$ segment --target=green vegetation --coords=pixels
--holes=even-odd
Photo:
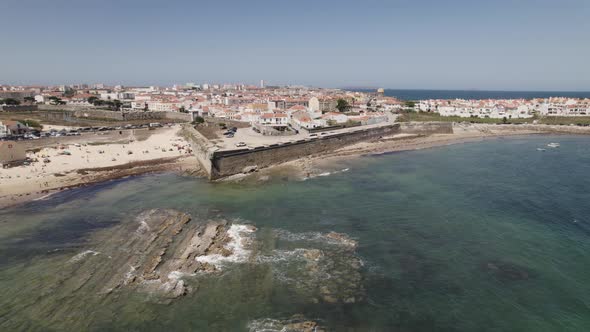
[[[330,119],[326,121],[327,126],[330,127],[338,125],[336,124],[338,123],[334,120]]]
[[[0,99],[0,104],[11,105],[18,105],[21,103],[17,100],[12,98],[8,98],[4,99]]]
[[[407,101],[404,103],[405,107],[410,108],[414,108],[416,104],[414,101]]]
[[[553,125],[568,125],[572,124],[575,125],[586,126],[590,125],[590,116],[581,116],[579,117],[545,117],[539,120],[539,123]]]
[[[48,98],[50,102],[50,104],[55,105],[65,105],[65,102],[61,100],[61,98],[54,96],[52,96]]]
[[[116,99],[112,102],[112,106],[110,106],[114,109],[112,110],[121,110],[121,108],[123,104],[120,100]]]
[[[521,119],[506,119],[506,122],[503,122],[503,119],[485,118],[473,117],[465,118],[457,116],[441,116],[440,114],[431,112],[424,112],[420,111],[418,112],[411,111],[405,112],[398,118],[398,121],[403,122],[408,122],[412,121],[421,122],[437,121],[442,122],[460,122],[483,123],[488,123],[492,124],[501,123],[531,123],[537,118]]]
[[[28,97],[24,97],[23,99],[25,102],[29,102],[31,103],[35,102],[35,98],[33,97],[32,97],[26,96]]]
[[[362,123],[359,121],[348,120],[348,121],[343,124],[342,125],[342,126],[347,128],[348,127],[353,127],[360,126]]]
[[[403,113],[398,117],[398,121],[403,122],[408,122],[412,121],[417,122],[427,122],[431,121],[446,122],[466,122],[477,123],[500,124],[514,124],[533,123],[553,125],[574,125],[585,126],[590,125],[590,116],[584,117],[540,117],[535,115],[534,117],[526,119],[513,119],[505,117],[501,119],[472,117],[466,118],[455,116],[442,116],[437,113],[427,112],[417,112],[409,111]]]
[[[349,102],[343,99],[339,99],[338,98],[336,107],[339,111],[340,112],[346,112],[350,107]]]
[[[39,121],[30,119],[27,119],[20,121],[21,122],[28,127],[35,128],[41,130],[42,130],[43,127]]]
[[[205,122],[205,119],[204,118],[200,116],[196,116],[194,122],[193,120],[192,124],[195,125],[201,124]]]
[[[96,97],[89,97],[87,101],[91,103],[95,106],[105,106],[111,108],[111,110],[116,111],[120,110],[123,104],[120,100],[116,99],[112,100],[102,100]]]

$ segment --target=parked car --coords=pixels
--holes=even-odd
[[[247,144],[243,142],[239,142],[235,144],[237,148],[238,147],[243,147],[247,146]]]

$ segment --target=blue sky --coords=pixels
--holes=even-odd
[[[466,0],[394,0],[334,1],[330,0],[216,1],[141,1],[1,0],[0,5],[0,84],[44,84],[88,82],[120,83],[128,85],[167,84],[193,82],[238,82],[255,83],[263,79],[272,84],[299,84],[334,87],[364,86],[393,88],[527,90],[590,90],[590,0],[496,0],[492,1]]]

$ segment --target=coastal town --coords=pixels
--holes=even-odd
[[[405,149],[416,149],[488,136],[537,133],[541,131],[586,133],[590,111],[590,99],[558,97],[526,99],[496,99],[474,100],[450,99],[402,100],[386,94],[384,89],[356,91],[300,86],[268,86],[262,81],[257,85],[233,84],[200,84],[190,83],[168,87],[132,87],[82,84],[53,86],[0,86],[0,184],[0,197],[14,202],[42,196],[53,190],[130,175],[163,170],[183,170],[216,180],[259,171],[273,166],[297,162],[303,178],[319,173],[305,161],[312,157],[340,156]]]
[[[52,86],[0,86],[0,107],[5,111],[45,109],[105,109],[121,112],[178,112],[206,118],[224,119],[243,122],[255,126],[271,127],[278,130],[311,129],[344,124],[373,124],[387,121],[388,114],[407,110],[438,113],[442,116],[455,116],[467,118],[531,118],[535,116],[590,116],[590,99],[559,97],[524,99],[488,99],[482,100],[436,99],[405,101],[392,96],[386,96],[383,89],[364,92],[294,86],[266,86],[262,80],[258,86],[241,84],[201,84],[189,83],[167,87],[125,87],[121,85],[109,86],[102,84],[83,84]],[[0,137],[7,135],[5,130],[0,132]]]
[[[345,1],[229,1],[147,0],[100,1],[1,0],[0,73],[0,332],[92,331],[393,332],[573,332],[590,331],[590,207],[590,42],[590,0],[409,1],[405,0]]]

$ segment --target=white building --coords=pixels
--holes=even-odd
[[[3,138],[9,136],[8,127],[1,122],[0,123],[0,138]]]
[[[288,115],[284,113],[276,113],[272,112],[274,113],[265,113],[260,115],[259,121],[258,123],[265,126],[282,127],[287,126],[289,121]]]
[[[302,110],[292,113],[290,121],[291,125],[295,128],[299,129],[303,128],[308,129],[320,128],[326,126],[326,120],[322,119],[313,119],[307,111],[300,111]]]

